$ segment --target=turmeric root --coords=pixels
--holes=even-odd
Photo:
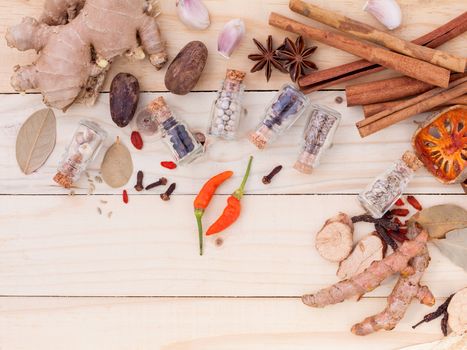
[[[303,303],[312,307],[323,307],[332,304],[336,304],[354,296],[361,296],[379,286],[381,282],[391,275],[397,272],[414,272],[412,268],[407,265],[412,258],[423,253],[426,248],[426,244],[428,237],[427,231],[422,230],[414,240],[404,242],[397,251],[379,261],[374,261],[365,271],[350,278],[339,282],[314,294],[304,295],[302,298]]]
[[[115,58],[127,52],[135,51],[140,45],[149,56],[150,62],[159,70],[167,60],[167,54],[155,18],[146,13],[150,0],[45,0],[44,12],[39,21],[33,18],[27,17],[19,24],[8,29],[6,35],[8,45],[22,51],[33,49],[39,53],[37,60],[31,65],[15,67],[10,83],[17,92],[36,88],[41,91],[46,105],[64,110],[76,100],[83,100],[89,104],[93,104],[102,88],[106,73]]]
[[[435,302],[435,298],[426,286],[421,286],[419,283],[422,276],[429,263],[430,259],[426,245],[425,245],[420,255],[414,257],[409,264],[413,269],[413,273],[407,275],[401,274],[401,275],[393,290],[387,299],[388,303],[387,307],[381,312],[373,316],[368,317],[360,323],[354,325],[351,330],[355,335],[367,335],[382,329],[389,330],[393,329],[403,317],[413,298],[419,299],[421,303],[429,306],[433,306]]]

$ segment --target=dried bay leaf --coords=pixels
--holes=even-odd
[[[49,157],[55,146],[56,140],[56,119],[53,110],[49,108],[40,110],[33,113],[22,125],[18,133],[16,141],[16,158],[19,166],[22,172],[27,175],[35,171],[41,167]]]
[[[118,137],[116,141],[107,151],[102,162],[101,166],[102,178],[106,184],[113,188],[123,187],[129,180],[133,172],[133,166],[131,154],[126,146],[121,143]]]
[[[460,206],[447,204],[445,205],[438,205],[424,209],[412,216],[409,220],[409,225],[412,225],[416,222],[420,223],[428,232],[431,238],[443,238],[447,232],[457,229],[467,227],[467,211]]]
[[[445,239],[438,239],[432,241],[444,255],[450,259],[453,263],[461,267],[467,272],[467,228],[459,229],[448,232]]]

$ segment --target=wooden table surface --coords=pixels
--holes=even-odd
[[[337,281],[335,264],[324,261],[314,249],[314,235],[326,219],[340,210],[354,215],[362,212],[355,195],[374,177],[410,148],[410,138],[416,127],[415,121],[425,120],[423,114],[364,139],[359,137],[354,123],[363,117],[360,107],[348,108],[334,99],[345,96],[341,86],[309,95],[311,100],[338,110],[343,116],[332,147],[323,157],[321,166],[311,175],[300,174],[292,169],[298,150],[303,119],[267,150],[259,152],[243,138],[237,142],[210,141],[206,156],[189,166],[170,171],[161,168],[159,162],[170,157],[159,140],[148,138],[142,152],[131,148],[135,168],[144,170],[148,179],[165,175],[178,184],[171,202],[161,202],[157,191],[137,193],[132,189],[134,178],[129,182],[130,204],[123,205],[120,192],[98,183],[94,195],[88,195],[88,180],[83,176],[72,196],[54,184],[52,178],[61,155],[79,120],[85,118],[97,120],[109,133],[108,145],[118,134],[128,145],[131,128],[118,129],[110,119],[107,93],[103,93],[94,107],[74,106],[65,114],[57,111],[58,135],[56,147],[45,165],[35,174],[24,176],[15,161],[15,138],[21,123],[34,111],[42,107],[40,94],[17,95],[8,84],[14,64],[29,64],[36,54],[32,52],[22,53],[7,47],[3,37],[7,26],[18,23],[24,15],[39,16],[44,0],[0,0],[0,117],[0,349],[204,349],[392,349],[442,338],[438,322],[433,322],[412,330],[411,326],[431,309],[414,302],[403,321],[392,332],[382,332],[363,338],[350,334],[350,325],[382,309],[395,280],[391,279],[358,302],[350,301],[323,309],[311,309],[301,304],[300,296]],[[113,65],[109,78],[122,70],[138,76],[143,90],[140,107],[156,96],[163,95],[176,112],[195,130],[206,130],[214,93],[227,68],[249,70],[251,63],[245,56],[255,50],[251,37],[264,41],[270,32],[278,42],[288,34],[267,26],[268,13],[274,11],[306,21],[288,10],[287,0],[204,0],[211,13],[212,26],[205,32],[187,31],[176,17],[174,0],[161,0],[160,29],[167,41],[171,58],[190,40],[202,40],[209,48],[208,64],[195,92],[182,97],[167,93],[163,83],[164,71],[157,72],[146,62],[128,62],[124,57]],[[196,229],[191,207],[194,196],[206,179],[219,171],[230,169],[236,173],[234,179],[221,188],[207,213],[205,222],[210,222],[219,214],[227,196],[238,184],[250,153],[255,158],[240,221],[222,234],[223,244],[217,247],[214,238],[207,238],[205,257],[198,256]],[[463,0],[400,0],[404,24],[394,33],[408,39],[415,38],[448,21],[467,9]],[[467,284],[467,274],[430,245],[431,263],[422,281],[430,286],[438,302]],[[255,126],[268,102],[287,77],[275,71],[269,84],[261,73],[247,75],[245,105],[248,113],[242,125],[243,133]],[[407,193],[415,193],[424,206],[453,203],[467,207],[467,203],[460,186],[443,186],[422,169],[408,187]],[[247,35],[231,59],[227,60],[216,53],[217,34],[227,20],[237,17],[245,19]],[[361,10],[365,0],[313,0],[319,4],[381,28],[371,16]],[[351,55],[318,43],[315,61],[321,69],[354,60]],[[467,56],[465,34],[442,46],[446,51]],[[261,177],[278,163],[285,167],[269,187],[261,184]],[[370,227],[360,223],[356,229],[356,239],[370,232]],[[98,175],[99,157],[89,171],[91,177]],[[389,71],[368,78],[373,79],[396,75]]]

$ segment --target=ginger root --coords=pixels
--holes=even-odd
[[[319,232],[317,233],[315,241],[315,246],[320,255],[325,259],[334,262],[339,262],[345,259],[351,252],[353,244],[353,224],[351,218],[346,214],[341,213],[327,220]]]
[[[341,281],[327,288],[321,290],[314,294],[304,295],[302,298],[303,303],[312,307],[323,307],[332,304],[336,304],[354,296],[361,296],[379,286],[381,282],[391,275],[398,272],[407,273],[414,273],[414,268],[407,265],[412,258],[425,252],[428,235],[423,229],[414,240],[406,241],[400,246],[398,250],[389,255],[382,260],[373,262],[368,268],[361,273],[354,276],[352,278]]]
[[[88,104],[94,103],[101,89],[110,64],[102,64],[102,62],[112,63],[115,58],[127,52],[135,52],[140,45],[148,55],[151,63],[159,70],[167,61],[167,54],[155,18],[146,13],[148,0],[46,0],[43,13],[39,21],[33,18],[27,17],[18,25],[8,28],[6,38],[8,45],[22,51],[33,49],[40,53],[33,65],[16,66],[10,83],[16,91],[22,91],[39,88],[46,105],[64,110],[77,100],[82,100]]]
[[[360,323],[354,325],[351,330],[355,335],[367,335],[382,329],[389,330],[393,329],[403,317],[413,298],[419,299],[421,303],[429,306],[433,306],[435,302],[435,298],[426,286],[421,286],[419,283],[421,278],[429,263],[430,259],[426,245],[420,255],[416,256],[409,262],[409,266],[414,269],[407,275],[402,274],[387,299],[388,303],[387,307],[381,312],[373,316],[368,317]]]

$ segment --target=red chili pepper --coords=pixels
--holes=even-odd
[[[404,204],[404,200],[403,202],[402,198],[399,198],[395,203],[396,206],[403,206]]]
[[[141,135],[138,131],[133,131],[131,134],[131,142],[136,149],[141,150],[143,147],[143,141]]]
[[[241,212],[241,208],[240,201],[244,194],[245,186],[250,173],[253,158],[251,155],[250,157],[247,168],[241,184],[239,188],[229,197],[227,201],[227,205],[224,210],[222,214],[209,228],[206,233],[206,235],[210,235],[215,234],[222,231],[234,223],[238,218]]]
[[[419,211],[422,210],[422,207],[418,200],[413,196],[409,195],[407,198],[408,203],[415,209]]]
[[[194,201],[194,211],[198,226],[199,242],[200,255],[203,255],[203,235],[202,222],[201,220],[205,210],[209,204],[216,190],[219,186],[233,175],[233,171],[226,171],[216,175],[210,179],[205,183],[197,196]]]
[[[127,204],[129,202],[129,198],[128,195],[127,190],[123,190],[122,197],[124,203]]]
[[[392,215],[405,217],[406,216],[409,214],[409,210],[407,209],[403,209],[395,208],[397,209],[392,209],[391,212]]]
[[[172,169],[170,170],[177,168],[177,164],[171,161],[163,161],[160,163],[162,167],[169,169]]]

